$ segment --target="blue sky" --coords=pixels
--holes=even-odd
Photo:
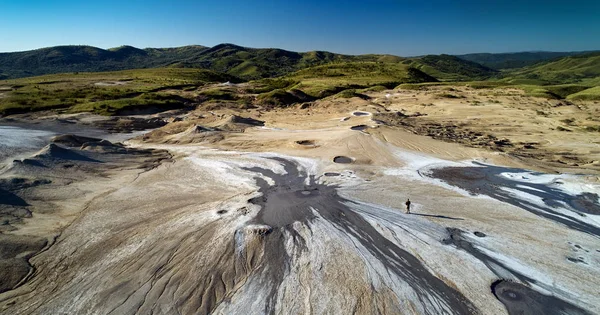
[[[210,46],[225,42],[252,47],[275,47],[298,51],[323,50],[349,54],[384,53],[406,56],[434,53],[504,52],[542,50],[556,51],[599,50],[600,46],[600,0],[569,1],[505,0],[471,0],[405,1],[377,0],[317,1],[309,0],[269,1],[235,0],[203,1],[114,0],[90,1],[40,0],[0,0],[0,51],[18,51],[58,45],[89,45],[105,48],[127,45],[138,47],[171,47],[195,44]]]

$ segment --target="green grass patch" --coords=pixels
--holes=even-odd
[[[572,94],[567,97],[568,100],[600,100],[600,86],[596,86],[598,87],[595,87],[583,90],[577,93]]]
[[[0,100],[0,116],[44,110],[62,110],[74,112],[89,111],[105,115],[113,115],[133,107],[138,108],[146,106],[161,109],[177,108],[190,101],[175,95],[186,88],[196,89],[197,87],[208,83],[235,80],[233,77],[199,69],[180,69],[160,68],[97,73],[61,74],[4,81],[0,83],[1,87],[9,87],[9,91],[3,92],[4,96]],[[170,89],[172,93],[161,93]]]
[[[222,89],[217,88],[213,89],[205,90],[198,94],[212,100],[228,100],[233,101],[238,99],[237,94],[234,92]]]
[[[349,89],[342,91],[334,95],[335,98],[347,98],[345,99],[356,97],[367,100],[371,98],[370,97],[364,94],[360,93],[358,93],[356,89]]]
[[[300,90],[309,95],[318,98],[327,97],[348,89],[362,89],[379,86],[389,89],[393,88],[402,83],[416,83],[436,81],[436,79],[418,70],[402,64],[392,63],[364,62],[346,62],[342,63],[335,63],[308,68],[294,73],[284,78],[299,82],[294,88]]]

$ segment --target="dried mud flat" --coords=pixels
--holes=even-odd
[[[1,213],[5,221],[0,236],[2,276],[0,307],[1,314],[221,314],[304,313],[327,314],[592,314],[600,312],[600,296],[595,279],[600,278],[600,226],[598,198],[600,187],[592,176],[545,173],[526,169],[540,167],[509,155],[420,136],[383,123],[358,132],[350,127],[373,124],[378,107],[358,102],[349,119],[347,107],[315,107],[314,112],[282,111],[258,115],[245,113],[189,114],[124,146],[92,138],[62,136],[36,154],[11,164],[0,176]],[[405,213],[404,201],[412,200],[411,214]]]

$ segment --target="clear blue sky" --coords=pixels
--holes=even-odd
[[[333,1],[296,0],[282,1],[228,0],[205,1],[112,0],[0,0],[0,51],[18,51],[58,45],[89,45],[105,48],[127,45],[139,47],[171,47],[195,44],[210,46],[225,42],[252,47],[275,47],[298,51],[323,50],[349,54],[384,53],[406,56],[434,53],[504,52],[542,50],[557,51],[600,50],[600,0],[548,0],[544,1],[532,0],[453,0],[424,1],[359,0]]]

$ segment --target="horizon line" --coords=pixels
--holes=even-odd
[[[224,42],[213,46],[207,46],[200,44],[191,44],[179,46],[153,47],[146,47],[142,48],[126,44],[113,47],[104,48],[87,44],[70,44],[49,46],[25,50],[11,51],[1,51],[0,54],[20,53],[60,47],[89,47],[109,51],[113,49],[124,47],[130,47],[142,50],[151,49],[173,49],[187,47],[192,47],[196,46],[200,47],[204,47],[208,49],[223,45],[231,45],[251,49],[277,49],[292,52],[302,53],[315,52],[328,52],[337,54],[353,56],[370,55],[387,55],[406,58],[419,57],[429,55],[448,55],[457,56],[479,54],[507,54],[530,53],[577,53],[598,52],[600,49],[584,50],[563,50],[559,51],[543,50],[510,51],[502,52],[475,52],[455,54],[447,53],[429,53],[414,55],[404,56],[391,53],[376,53],[354,54],[342,53],[325,50],[318,50],[296,51],[283,48],[273,47],[252,47],[239,45],[237,44]]]

